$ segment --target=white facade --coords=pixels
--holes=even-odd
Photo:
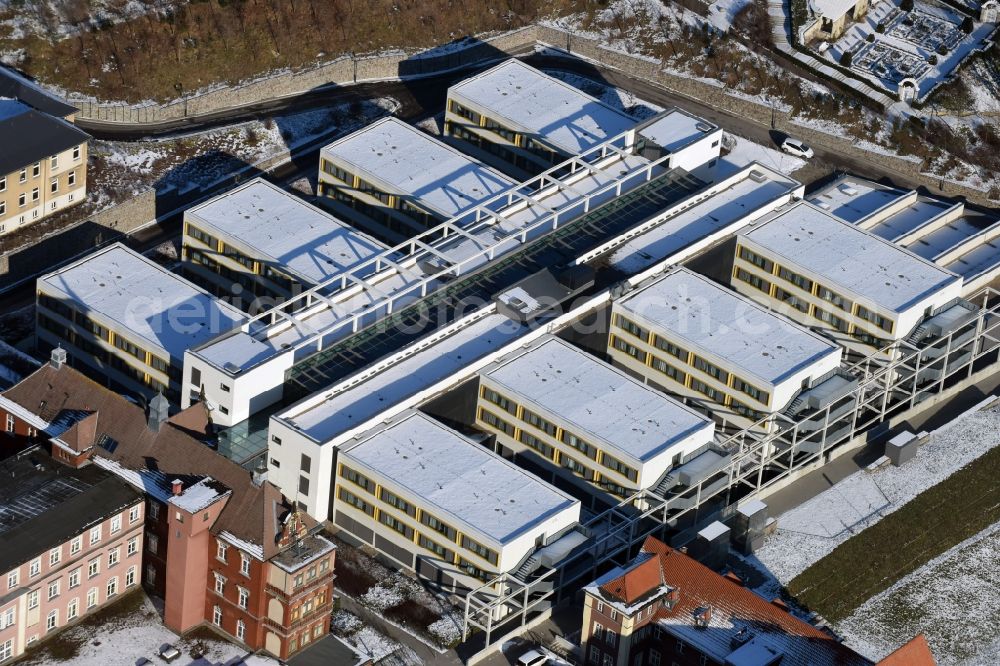
[[[679,109],[675,108],[661,113],[637,126],[634,131],[637,136],[635,141],[646,143],[648,148],[656,147],[655,151],[669,156],[666,165],[670,168],[680,168],[690,172],[706,166],[714,166],[721,153],[721,144],[723,131],[720,127]]]
[[[724,413],[727,421],[744,426],[783,409],[810,381],[824,376],[841,366],[842,349],[833,342],[686,268],[677,268],[660,277],[654,277],[624,297],[613,302],[608,352],[615,363],[670,391],[696,400],[708,400],[710,409]]]

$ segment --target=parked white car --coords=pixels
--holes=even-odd
[[[517,666],[544,666],[548,661],[547,656],[538,650],[532,649],[520,656],[516,662]]]
[[[814,153],[813,149],[801,141],[791,137],[787,137],[781,145],[782,151],[791,155],[808,159],[813,157]]]

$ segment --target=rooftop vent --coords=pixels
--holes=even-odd
[[[67,353],[65,349],[61,348],[61,346],[58,346],[52,350],[50,358],[50,365],[57,370],[61,369],[61,367],[67,363]]]
[[[706,123],[702,122],[696,123],[696,128],[700,131],[704,133],[709,132],[713,130],[712,126]]]
[[[750,179],[761,184],[767,180],[766,174],[759,170],[754,169],[750,171],[749,176]]]

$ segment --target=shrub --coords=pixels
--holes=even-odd
[[[927,62],[931,65],[934,66],[938,64],[938,57],[935,55],[931,55],[927,58]]]
[[[869,33],[866,38],[866,42],[873,43],[875,40],[875,36],[873,33]]]
[[[842,54],[840,60],[840,64],[845,67],[851,67],[853,59],[853,55],[851,51],[847,51]]]
[[[875,31],[881,34],[885,32],[885,24],[881,22],[879,22],[875,27]]]
[[[937,49],[937,54],[941,55],[942,56],[947,55],[948,51],[947,47],[943,44],[939,44],[938,48]]]
[[[907,12],[912,11],[914,7],[914,0],[903,0],[900,4],[900,9]]]
[[[974,19],[970,16],[966,16],[963,20],[960,27],[963,32],[969,35],[974,29]]]

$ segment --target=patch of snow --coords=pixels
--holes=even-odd
[[[376,663],[392,655],[394,659],[394,664],[418,664],[423,663],[411,649],[391,639],[370,627],[364,627],[346,640],[361,653]]]
[[[806,164],[805,160],[787,154],[777,149],[759,144],[742,137],[731,135],[734,142],[734,147],[725,157],[726,161],[736,165],[742,166],[755,161],[786,175],[792,175]]]
[[[996,523],[978,534],[958,544],[905,577],[886,590],[866,601],[837,627],[840,634],[851,647],[874,660],[881,659],[917,633],[924,633],[938,663],[943,666],[949,664],[996,664],[1000,626],[1000,571],[996,566],[1000,553],[1000,523]]]
[[[992,397],[931,433],[929,442],[919,449],[915,458],[901,467],[888,466],[873,472],[859,471],[818,495],[778,517],[778,528],[755,554],[757,558],[781,583],[786,584],[811,565],[831,552],[836,546],[895,511],[925,490],[941,482],[1000,443],[996,434],[1000,429],[1000,409]]]

